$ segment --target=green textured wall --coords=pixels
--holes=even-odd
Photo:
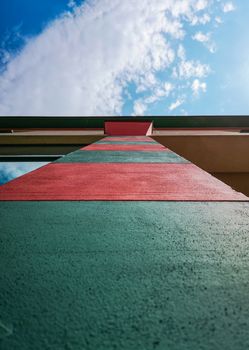
[[[249,245],[249,203],[221,203],[141,202],[0,202],[1,213],[0,230],[1,234],[0,277],[0,346],[3,350],[86,349],[90,350],[103,349],[148,350],[153,349],[188,350],[244,350],[249,348],[249,287],[248,283],[249,263],[248,255]]]

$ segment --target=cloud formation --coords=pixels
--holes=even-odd
[[[227,13],[228,12],[234,11],[235,9],[235,7],[233,3],[232,2],[228,2],[224,4],[223,8],[223,12]]]
[[[170,104],[169,109],[171,111],[175,110],[177,108],[183,104],[184,102],[184,100],[182,99],[177,99],[176,101]]]
[[[23,163],[17,162],[19,163],[11,162],[13,163],[9,162],[4,163],[4,162],[0,164],[0,185],[5,183],[15,178],[22,176],[22,175],[38,168],[46,164],[48,164],[43,162],[27,163]]]
[[[187,57],[184,47],[184,41],[188,36],[188,26],[205,25],[211,21],[211,15],[215,1],[199,0],[145,0],[141,1],[131,0],[89,0],[77,7],[73,1],[68,2],[71,10],[54,21],[38,36],[30,40],[16,57],[10,60],[0,78],[0,115],[104,115],[121,115],[126,97],[129,93],[130,86],[135,87],[133,114],[140,115],[144,114],[149,105],[169,96],[178,100],[177,91],[188,88],[195,79],[205,79],[211,72],[208,64]]]
[[[191,87],[192,90],[194,95],[197,96],[199,95],[200,91],[205,92],[206,92],[207,84],[205,82],[201,82],[199,79],[195,79],[192,84]]]
[[[216,49],[216,45],[212,42],[211,38],[211,34],[209,33],[207,33],[205,34],[200,31],[196,33],[192,37],[192,39],[201,43],[206,47],[207,47],[210,52],[213,53],[214,53]]]

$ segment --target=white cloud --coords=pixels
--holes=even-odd
[[[209,65],[205,64],[201,64],[200,62],[196,61],[188,61],[182,60],[184,61],[181,61],[178,67],[179,68],[175,70],[175,76],[177,76],[182,79],[188,79],[194,77],[201,78],[205,77],[210,73],[210,69]]]
[[[152,94],[150,96],[146,97],[143,99],[143,103],[144,105],[148,105],[156,102],[160,100],[162,100],[162,98],[169,97],[173,90],[174,90],[174,86],[171,82],[167,82],[167,81],[160,85],[161,84],[158,84],[155,89],[154,87]],[[146,108],[147,110],[147,107]]]
[[[192,37],[193,39],[200,42],[208,42],[210,39],[210,35],[208,34],[203,34],[202,32],[198,32],[193,36]]]
[[[178,48],[177,54],[178,56],[181,60],[185,60],[186,58],[186,52],[182,44],[180,44]]]
[[[147,110],[149,105],[161,100],[163,99],[161,98],[169,97],[171,93],[174,89],[174,85],[170,82],[166,81],[166,82],[160,84],[159,82],[156,83],[152,90],[152,94],[146,97],[138,99],[134,103],[132,116],[139,116],[144,115]]]
[[[223,7],[223,12],[226,12],[224,13],[230,12],[235,10],[235,7],[233,3],[232,2],[228,2],[224,4]]]
[[[137,93],[147,91],[145,90],[151,89],[158,84],[158,82],[154,74],[155,73],[150,72],[145,76],[139,77],[136,79],[137,87],[136,91]]]
[[[197,0],[196,5],[196,10],[199,11],[204,10],[208,5],[208,1],[206,0]]]
[[[194,95],[197,96],[199,95],[200,91],[205,92],[206,92],[206,90],[207,86],[205,82],[201,82],[199,79],[195,79],[192,84],[191,87],[192,90]]]
[[[192,39],[199,42],[204,44],[204,46],[206,46],[211,53],[214,53],[216,50],[216,45],[212,42],[210,33],[205,34],[199,31],[200,32],[195,33],[192,37]]]
[[[217,24],[222,24],[223,22],[221,17],[217,16],[216,15],[215,20]]]
[[[136,93],[146,93],[159,99],[157,94],[174,69],[174,85],[177,85],[177,79],[202,78],[209,74],[210,68],[205,64],[187,58],[184,48],[184,39],[187,34],[185,27],[186,23],[191,23],[194,19],[200,24],[202,18],[203,25],[209,21],[208,13],[203,14],[203,10],[208,11],[211,3],[205,0],[145,0],[141,1],[129,0],[88,0],[80,6],[75,6],[75,1],[70,0],[67,5],[74,9],[54,21],[38,36],[29,40],[18,56],[11,58],[4,72],[0,77],[0,115],[106,115],[121,114],[124,101],[124,94],[130,84],[135,84]],[[137,113],[146,112],[141,101],[135,107]],[[176,54],[173,48],[178,47],[180,43],[182,47]],[[160,73],[168,73],[166,78],[161,78]]]
[[[70,8],[76,7],[76,4],[74,0],[69,0],[68,4],[66,5]]]
[[[173,83],[167,82],[165,82],[164,85],[165,96],[168,96],[174,88],[175,87],[171,84]]]
[[[200,24],[203,25],[204,25],[210,22],[211,20],[211,18],[209,14],[206,13],[202,16],[193,16],[191,23],[191,25],[195,26]]]
[[[179,107],[180,106],[184,103],[184,100],[182,99],[177,99],[176,101],[172,103],[169,107],[169,110],[172,111]]]
[[[138,100],[134,102],[134,110],[133,115],[136,116],[143,116],[147,108],[146,104],[141,100]]]
[[[5,162],[1,163],[0,164],[0,184],[6,183],[7,182],[15,178],[22,176],[22,175],[38,168],[48,163],[39,162],[31,163],[9,162],[3,163]]]

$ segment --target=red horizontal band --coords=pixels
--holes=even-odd
[[[116,136],[121,135],[121,136],[125,135],[130,136],[135,135],[133,136],[140,135],[151,135],[152,131],[152,122],[148,121],[134,121],[130,122],[126,121],[106,121],[104,126],[105,130],[105,134]]]
[[[152,164],[124,163],[120,164],[106,163],[75,163],[71,164],[63,163],[53,163],[32,172],[14,180],[4,185],[0,188],[0,200],[76,200],[84,201],[89,200],[130,200],[139,201],[139,200],[166,201],[245,201],[249,200],[246,196],[236,192],[226,185],[194,165],[190,164]]]
[[[139,136],[127,136],[119,137],[114,136],[112,137],[106,137],[100,140],[103,141],[129,141],[146,142],[150,142],[154,141],[153,139],[149,137]]]

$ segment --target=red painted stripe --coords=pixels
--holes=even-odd
[[[100,140],[103,141],[133,141],[140,142],[138,141],[143,142],[149,142],[154,141],[153,139],[149,137],[137,136],[128,137],[124,136],[125,137],[107,137]]]
[[[181,201],[249,201],[248,197],[236,192],[226,185],[197,167],[191,164],[138,164],[124,163],[120,164],[94,163],[76,163],[72,164],[60,163],[53,163],[32,172],[14,180],[4,185],[0,188],[0,200],[23,200],[27,201],[32,200],[107,200],[124,200]]]
[[[149,120],[149,122],[143,121],[136,122],[120,121],[106,121],[105,124],[105,134],[110,135],[118,136],[118,135],[122,136],[125,135],[129,136],[136,135],[151,135],[152,131],[152,124]]]
[[[80,150],[95,151],[109,151],[107,150],[114,151],[170,151],[163,146],[164,145],[157,144],[139,145],[119,144],[99,144],[95,143],[85,147]]]

